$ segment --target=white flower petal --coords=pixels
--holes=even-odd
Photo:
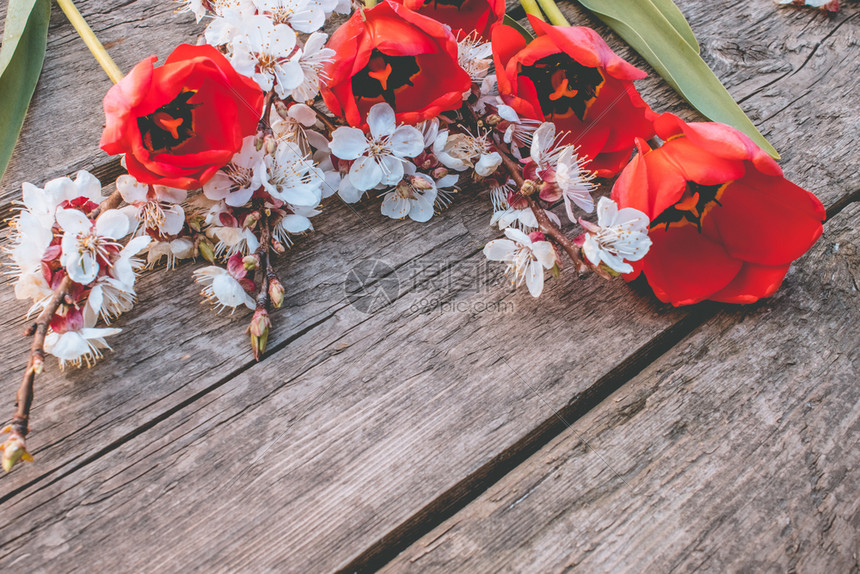
[[[382,181],[383,176],[383,172],[380,166],[374,159],[366,157],[360,157],[352,164],[349,174],[350,181],[355,188],[362,191],[366,191],[375,187]]]
[[[396,128],[391,135],[390,141],[392,153],[400,157],[414,157],[420,155],[425,149],[423,134],[413,126],[403,125]]]
[[[129,231],[129,220],[123,213],[116,209],[111,209],[101,213],[98,217],[95,223],[96,229],[100,236],[115,239],[119,239],[125,236]]]
[[[533,262],[534,263],[529,264],[525,273],[525,281],[530,294],[536,298],[540,296],[543,290],[544,284],[544,271],[542,266]]]
[[[498,239],[490,241],[486,244],[483,250],[484,255],[490,260],[495,261],[511,261],[517,249],[516,243],[508,239]]]
[[[368,143],[364,133],[360,129],[342,126],[334,130],[331,142],[329,146],[333,155],[340,159],[347,160],[352,160],[356,159],[364,153],[368,148]]]
[[[375,138],[380,138],[391,135],[395,132],[396,125],[395,118],[395,114],[393,109],[388,103],[377,103],[368,111],[367,120],[371,135]],[[423,148],[423,138],[418,131],[421,138]]]

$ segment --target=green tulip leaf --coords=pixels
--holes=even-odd
[[[513,28],[518,32],[525,38],[527,42],[531,42],[534,38],[532,34],[527,30],[516,20],[506,14],[504,17],[503,22],[504,24]]]
[[[0,133],[0,179],[8,165],[41,71],[46,49],[48,25],[50,18],[50,0],[10,0],[7,11],[0,54]]]
[[[680,34],[695,51],[699,54],[700,48],[698,42],[688,22],[673,0],[650,0],[654,5],[670,23],[675,30]]]
[[[761,134],[692,46],[655,5],[659,0],[579,0],[581,4],[597,16],[610,27],[648,62],[674,89],[696,109],[711,120],[729,125],[743,132],[772,157],[779,159],[779,154]]]

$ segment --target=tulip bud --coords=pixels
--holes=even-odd
[[[206,238],[201,238],[201,239],[198,245],[198,249],[200,254],[204,259],[210,263],[215,264],[215,258],[214,247],[211,242]]]
[[[279,309],[282,307],[285,293],[285,289],[279,280],[275,277],[270,277],[269,282],[268,293],[270,301],[275,309]]]
[[[258,308],[254,314],[247,331],[250,336],[252,349],[254,354],[255,360],[259,361],[264,353],[266,349],[267,340],[271,323],[267,311],[263,308]]]
[[[256,253],[243,257],[243,264],[245,271],[251,271],[255,269],[259,266],[260,261],[259,257]]]

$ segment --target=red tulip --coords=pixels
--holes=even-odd
[[[413,124],[435,117],[441,112],[458,109],[462,102],[462,94],[471,87],[471,78],[458,64],[457,43],[450,30],[438,21],[410,10],[402,5],[387,0],[372,8],[357,12],[334,32],[327,46],[337,53],[322,71],[327,79],[320,88],[325,105],[335,114],[346,119],[351,126],[366,126],[367,113],[374,104],[387,101],[394,109],[398,122]]]
[[[460,38],[474,33],[483,38],[489,40],[492,29],[504,19],[506,5],[504,0],[395,0],[414,11],[437,20],[451,27],[454,34]]]
[[[726,125],[714,123],[685,123],[672,114],[663,114],[655,120],[656,134],[666,142],[660,147],[652,150],[642,139],[636,141],[640,152],[623,171],[613,187],[612,198],[622,207],[632,207],[644,212],[651,220],[650,237],[653,243],[650,251],[627,278],[632,279],[641,271],[660,300],[677,305],[691,304],[707,299],[732,303],[751,303],[773,294],[779,287],[792,262],[808,250],[821,235],[825,211],[821,203],[813,194],[786,180],[776,162],[739,131]]]
[[[128,172],[140,182],[184,189],[199,188],[240,149],[244,137],[255,133],[262,110],[263,93],[253,80],[237,73],[218,50],[209,45],[193,46],[184,44],[176,48],[161,67],[154,68],[155,56],[143,60],[124,78],[109,90],[104,100],[106,124],[100,143],[102,149],[110,154],[124,154]]]
[[[579,145],[581,155],[591,159],[587,167],[602,177],[610,177],[619,172],[630,158],[636,137],[649,138],[653,135],[653,113],[633,86],[633,80],[644,78],[646,74],[617,56],[594,30],[586,27],[560,27],[552,26],[530,16],[530,22],[539,36],[529,44],[513,27],[497,26],[492,35],[493,48],[499,91],[503,99],[522,116],[541,121],[553,121],[560,132],[571,132],[564,142]]]

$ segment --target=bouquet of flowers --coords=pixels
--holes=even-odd
[[[698,47],[681,14],[649,0],[582,2],[605,21],[654,27],[633,44],[699,111],[726,122],[685,122],[675,115],[655,112],[634,87],[646,74],[615,54],[594,29],[570,26],[553,0],[523,1],[534,36],[507,14],[501,0],[395,1],[357,5],[348,0],[182,0],[181,7],[207,23],[202,45],[180,44],[158,67],[154,55],[122,75],[69,0],[58,0],[115,84],[104,97],[105,124],[100,149],[121,157],[125,169],[108,198],[101,197],[102,184],[87,172],[48,181],[41,188],[26,182],[6,253],[14,268],[16,297],[30,300],[32,348],[1,457],[5,471],[30,458],[25,442],[36,376],[43,370],[46,353],[57,357],[61,368],[94,363],[120,331],[110,323],[134,306],[136,274],[159,265],[171,270],[182,260],[200,258],[210,263],[192,274],[215,312],[253,311],[247,330],[255,358],[264,356],[274,310],[283,306],[285,289],[272,261],[312,228],[327,201],[376,202],[383,216],[421,223],[438,216],[462,194],[483,194],[494,208],[490,223],[500,234],[482,249],[487,259],[503,263],[513,284],[541,297],[548,274],[559,280],[564,269],[630,281],[642,275],[660,301],[685,306],[705,300],[747,304],[775,293],[793,261],[807,251],[821,234],[825,211],[814,195],[785,179],[769,146],[698,57]],[[43,34],[44,4],[37,0],[24,19],[23,34]],[[596,197],[597,180],[614,180],[609,196]],[[550,208],[563,205],[564,222]],[[9,62],[19,56],[13,44]]]

